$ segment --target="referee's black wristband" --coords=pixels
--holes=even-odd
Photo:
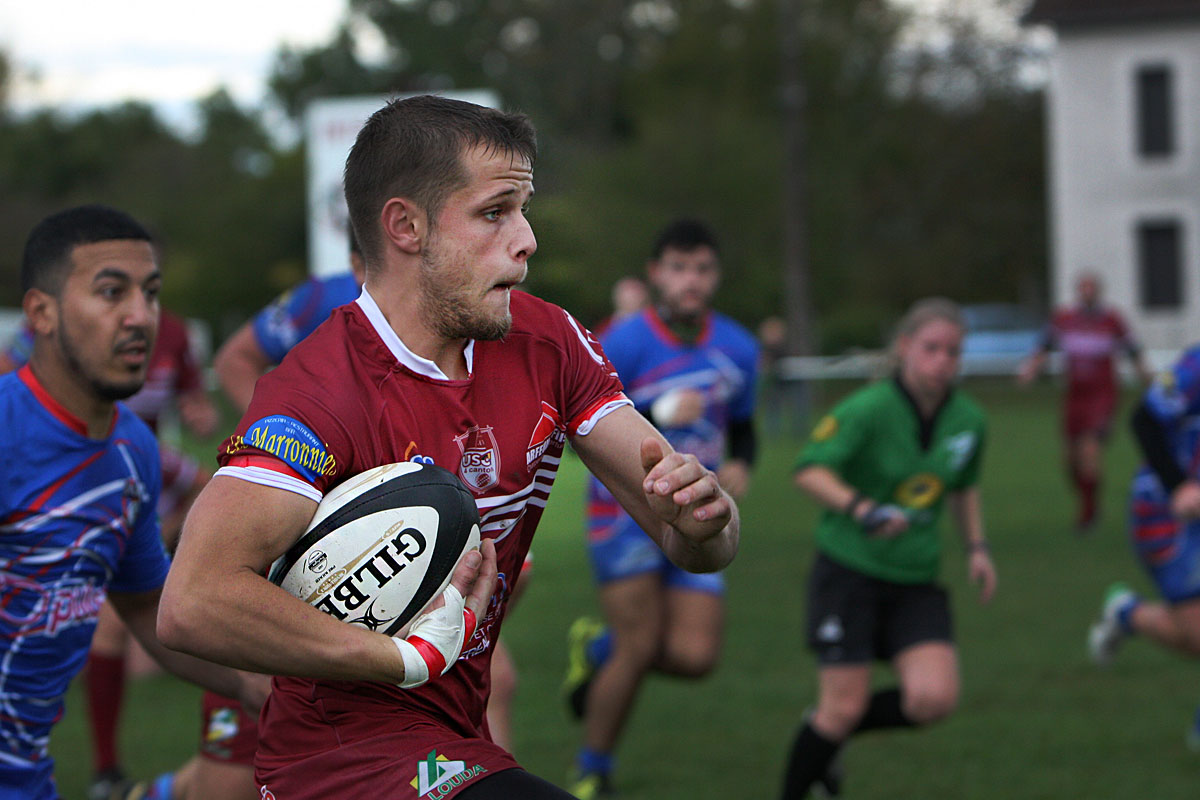
[[[970,542],[967,547],[967,552],[971,554],[978,552],[982,552],[986,554],[990,554],[990,547],[987,540],[980,540],[978,541]]]
[[[843,510],[845,514],[853,519],[855,510],[860,503],[868,497],[861,492],[856,490],[850,501],[848,503]]]

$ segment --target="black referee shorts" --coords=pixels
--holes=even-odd
[[[808,643],[821,665],[862,664],[880,660],[889,661],[899,652],[913,645],[929,642],[953,642],[952,620],[946,591],[934,584],[901,584],[878,579],[841,565],[819,553],[814,563],[809,583],[807,629]]]

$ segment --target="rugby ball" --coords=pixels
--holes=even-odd
[[[298,598],[342,621],[393,636],[445,589],[462,554],[480,545],[480,520],[472,494],[453,473],[435,465],[407,462],[380,466],[351,477],[333,489],[321,501],[310,524],[298,542],[273,564],[267,578]]]

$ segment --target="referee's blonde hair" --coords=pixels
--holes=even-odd
[[[897,324],[892,340],[893,349],[900,338],[913,335],[927,323],[936,320],[943,320],[951,323],[964,332],[966,328],[966,321],[960,306],[956,302],[944,297],[935,296],[918,300],[909,309]]]

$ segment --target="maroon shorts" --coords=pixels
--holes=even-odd
[[[1078,392],[1068,392],[1064,413],[1064,428],[1068,439],[1074,439],[1087,434],[1094,434],[1104,438],[1109,433],[1117,399],[1115,391],[1093,391],[1088,393]]]
[[[202,703],[201,755],[215,761],[253,766],[258,740],[257,720],[246,712],[237,701],[206,691]]]
[[[436,718],[369,697],[351,698],[344,693],[324,692],[320,684],[304,686],[276,682],[262,714],[262,736],[255,764],[255,780],[263,797],[273,796],[285,800],[440,800],[454,797],[493,774],[519,766],[509,753],[480,735],[466,735]]]

